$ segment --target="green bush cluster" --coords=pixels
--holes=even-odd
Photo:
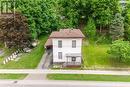
[[[108,53],[111,54],[111,58],[113,58],[120,62],[126,62],[130,61],[130,45],[129,41],[117,40],[115,41],[114,41],[110,47],[110,50],[108,50]]]

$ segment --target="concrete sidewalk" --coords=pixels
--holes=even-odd
[[[3,74],[1,73],[6,74],[34,74],[32,75],[37,74],[35,75],[40,74],[98,74],[101,75],[99,74],[103,75],[101,74],[108,75],[130,75],[130,71],[113,71],[99,70],[55,70],[41,69],[0,69],[0,73]]]

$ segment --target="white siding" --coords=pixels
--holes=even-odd
[[[64,39],[66,38],[62,39],[63,38],[59,39],[54,38],[53,40],[52,38],[53,48],[53,62],[66,62],[67,61],[66,54],[71,53],[81,53],[82,41],[82,39],[80,38],[74,38],[70,39],[72,38],[68,38]],[[62,48],[58,48],[58,40],[62,40]],[[72,48],[72,40],[76,40],[76,48]],[[58,52],[62,52],[62,57],[63,55],[62,59],[58,59]],[[80,57],[76,59],[76,62],[81,62],[81,58]]]

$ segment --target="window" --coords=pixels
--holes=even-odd
[[[76,48],[76,40],[72,40],[72,48]]]
[[[62,48],[62,40],[59,40],[58,43],[58,48]]]
[[[76,61],[76,57],[72,57],[72,61]]]
[[[62,59],[62,52],[58,52],[58,59]]]

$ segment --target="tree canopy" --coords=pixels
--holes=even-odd
[[[17,13],[15,14],[4,14],[4,15],[0,17],[0,40],[5,43],[7,47],[11,48],[13,47],[17,48],[21,48],[28,47],[30,44],[31,39],[30,36],[28,27],[27,18],[20,14],[21,13]]]
[[[19,11],[28,18],[28,22],[30,31],[32,35],[32,38],[36,39],[38,35],[40,35],[42,33],[48,33],[52,30],[56,30],[57,28],[57,22],[56,9],[54,9],[55,7],[55,0],[17,0],[16,5],[17,11]]]
[[[80,20],[88,21],[89,17],[93,18],[95,22],[96,28],[102,28],[107,26],[111,23],[109,23],[117,12],[120,13],[120,8],[118,0],[80,0],[17,0],[16,6],[17,10],[24,14],[28,19],[29,27],[31,33],[33,38],[37,38],[38,36],[38,35],[51,32],[51,31],[56,30],[60,28],[76,28],[79,26],[80,22]]]

